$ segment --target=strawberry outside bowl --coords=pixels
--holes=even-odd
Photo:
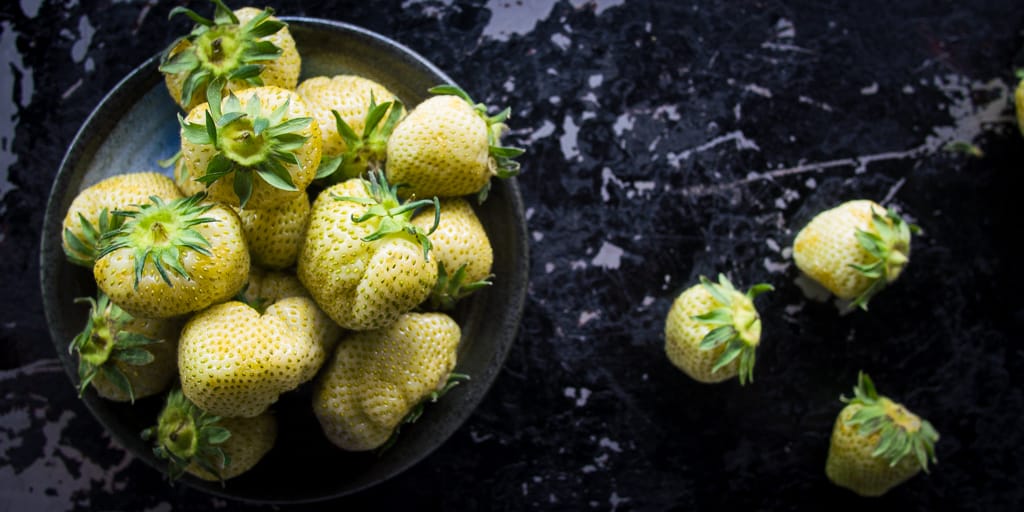
[[[327,441],[312,411],[309,383],[283,395],[271,408],[278,420],[279,432],[275,446],[254,469],[225,483],[207,482],[185,474],[181,482],[216,496],[251,502],[281,504],[315,502],[340,497],[372,487],[410,468],[444,443],[469,417],[499,372],[516,335],[522,314],[528,278],[528,244],[522,201],[516,179],[495,180],[489,198],[476,209],[494,248],[494,285],[463,301],[453,315],[463,329],[456,371],[470,375],[471,379],[428,407],[418,422],[403,429],[396,445],[380,454],[344,452]],[[77,358],[68,352],[69,343],[85,324],[88,308],[73,301],[78,297],[95,296],[96,288],[90,271],[67,262],[61,247],[62,219],[78,191],[116,173],[161,169],[156,162],[174,154],[179,147],[178,108],[168,94],[155,56],[124,78],[99,104],[76,135],[60,166],[48,200],[41,243],[41,282],[46,316],[54,346],[69,376],[69,391],[77,384]],[[454,82],[438,68],[413,51],[385,37],[348,24],[311,18],[282,17],[288,24],[303,60],[301,79],[319,75],[358,74],[374,80],[389,88],[410,108],[425,99],[431,86]],[[90,387],[81,400],[122,446],[162,473],[167,463],[154,457],[151,445],[140,437],[141,430],[154,425],[165,398],[163,394],[138,400],[134,405],[103,400]]]

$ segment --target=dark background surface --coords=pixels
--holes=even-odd
[[[1013,68],[1022,65],[1024,11],[1017,2],[764,2],[520,1],[464,2],[407,0],[399,2],[271,2],[280,14],[322,17],[353,23],[398,40],[437,64],[480,101],[513,107],[511,143],[528,147],[520,179],[532,241],[530,288],[520,334],[493,389],[467,423],[431,456],[405,474],[360,495],[304,509],[356,508],[618,510],[793,509],[1020,510],[1024,423],[1021,273],[1016,254],[1024,146],[1012,115]],[[20,0],[0,6],[0,497],[0,510],[191,510],[244,508],[167,482],[112,441],[79,402],[48,337],[39,291],[38,236],[48,192],[62,155],[87,115],[121,78],[188,28],[185,19],[165,20],[174,2]],[[913,245],[912,261],[900,281],[873,301],[871,312],[839,316],[833,304],[808,301],[797,286],[789,246],[797,230],[822,208],[864,196],[896,208],[924,229]],[[860,368],[871,374],[880,389],[930,420],[940,432],[938,466],[877,500],[862,500],[828,482],[823,471],[831,425]],[[778,290],[758,300],[765,324],[753,386],[696,384],[672,366],[663,353],[663,319],[674,296],[702,275],[722,271],[743,285],[768,281]],[[978,159],[942,149],[951,141],[972,141],[986,153]]]

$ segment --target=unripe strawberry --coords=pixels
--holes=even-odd
[[[96,300],[91,297],[75,300],[89,303],[91,307],[85,329],[75,337],[69,347],[69,351],[76,353],[79,360],[79,395],[91,384],[99,396],[112,401],[129,401],[157,394],[165,390],[177,375],[177,351],[180,322],[170,319],[149,319],[133,317],[111,302],[102,292]]]
[[[673,303],[666,319],[665,332],[665,351],[671,362],[695,380],[706,383],[720,382],[738,375],[741,385],[753,381],[753,371],[756,348],[760,343],[761,331],[761,320],[752,300],[760,294],[773,289],[770,285],[760,284],[753,286],[745,293],[740,293],[724,275],[720,274],[717,285],[701,275],[700,283],[689,288],[679,295]]]
[[[436,228],[429,236],[432,244],[431,256],[438,262],[438,281],[430,297],[430,309],[451,310],[456,302],[482,287],[490,285],[491,271],[493,263],[493,251],[488,235],[469,202],[461,198],[449,198],[440,201],[440,219]],[[427,211],[415,216],[412,223],[425,231],[430,229],[434,219],[433,212]]]
[[[870,200],[853,200],[818,214],[797,234],[793,246],[793,257],[798,268],[809,277],[823,286],[840,299],[853,301],[851,305],[867,310],[868,300],[898,278],[909,261],[911,233],[918,229],[909,225],[893,210],[886,210]]]
[[[357,332],[342,340],[323,372],[316,380],[313,399],[313,408],[327,438],[341,449],[356,451],[371,450],[383,446],[403,423],[415,421],[425,400],[434,400],[458,381],[451,380],[461,333],[458,324],[444,313],[409,313],[401,316],[393,323],[379,330]]]
[[[837,417],[832,434],[826,465],[826,474],[830,480],[863,496],[880,496],[923,470],[928,472],[928,462],[936,463],[934,445],[940,436],[929,422],[920,418],[898,403],[878,394],[870,378],[861,371],[853,399],[841,398],[847,404]]]
[[[154,441],[154,452],[159,458],[168,460],[168,475],[173,481],[187,472],[201,479],[212,481],[223,481],[239,475],[254,467],[275,444],[277,435],[277,424],[273,415],[266,413],[251,418],[223,418],[207,413],[188,400],[179,389],[169,392],[166,404],[159,416],[157,425],[142,431],[142,439]]]
[[[402,314],[415,308],[427,298],[437,280],[437,263],[427,259],[431,245],[426,232],[409,223],[417,207],[437,204],[427,201],[401,204],[393,188],[377,173],[372,173],[370,180],[354,179],[335,185],[323,191],[314,202],[306,235],[297,263],[297,275],[321,308],[343,328],[354,330],[378,329],[394,321]]]
[[[181,157],[187,166],[192,179],[206,185],[210,199],[234,206],[261,208],[283,205],[302,194],[313,179],[320,163],[322,142],[319,127],[304,101],[292,91],[272,86],[250,88],[222,99],[216,93],[209,103],[200,104],[190,111],[186,119],[181,119]]]
[[[249,6],[233,11],[217,0],[214,20],[206,19],[189,9],[179,6],[172,10],[171,15],[185,14],[198,23],[189,35],[177,40],[169,46],[162,57],[160,69],[164,74],[167,87],[172,98],[186,111],[207,100],[208,91],[223,95],[262,85],[276,86],[286,89],[295,89],[301,68],[301,59],[287,25],[272,15],[273,9],[260,10]]]
[[[397,99],[393,93],[381,84],[367,78],[356,75],[337,75],[332,77],[320,76],[309,78],[299,84],[296,91],[307,103],[321,128],[324,156],[337,156],[346,153],[350,148],[337,125],[334,112],[354,134],[361,138],[366,131],[366,119],[371,110],[371,98],[376,106],[392,102]],[[381,113],[382,118],[387,109]]]
[[[295,264],[305,231],[311,207],[308,197],[304,194],[300,194],[286,204],[258,209],[252,208],[236,209],[241,221],[253,264],[269,269],[284,269]]]
[[[254,266],[250,270],[249,279],[242,294],[242,300],[248,304],[255,305],[257,309],[264,309],[264,306],[289,297],[310,297],[309,293],[294,274],[280,271],[267,271]]]
[[[426,100],[414,108],[395,128],[387,144],[387,177],[390,182],[409,185],[408,193],[416,197],[451,197],[478,194],[481,199],[486,198],[492,177],[507,178],[518,173],[520,165],[512,159],[524,153],[521,149],[500,146],[500,138],[507,129],[504,122],[509,116],[509,108],[494,116],[487,116],[487,106],[474,103],[465,91],[454,86],[439,86],[430,90],[437,95]]]
[[[150,203],[141,205],[137,210],[122,212],[127,219],[117,231],[112,232],[93,269],[93,273],[98,286],[116,304],[134,316],[149,318],[167,318],[199,310],[232,297],[242,288],[248,275],[250,260],[238,216],[228,207],[200,202],[202,195],[183,198],[168,203],[155,196]]]
[[[1022,135],[1024,135],[1024,70],[1018,70],[1017,74],[1020,79],[1014,93],[1014,99],[1016,116],[1017,120],[1018,128]]]
[[[311,299],[304,297],[288,297],[274,302],[262,312],[245,303],[232,301],[213,306],[193,316],[182,330],[178,354],[178,362],[182,391],[196,405],[209,413],[227,417],[251,417],[262,413],[284,393],[311,379],[320,368],[337,341],[340,331],[319,309]]]
[[[156,196],[167,201],[183,197],[169,177],[153,172],[141,172],[114,175],[84,189],[73,200],[65,216],[63,223],[63,247],[68,260],[76,264],[91,268],[101,250],[101,239],[105,233],[118,229],[124,218],[114,215],[114,211],[127,210],[133,206],[149,202],[150,196]]]

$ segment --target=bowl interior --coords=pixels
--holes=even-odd
[[[473,380],[452,390],[443,400],[429,406],[419,422],[403,430],[398,443],[384,454],[344,452],[330,444],[324,437],[312,412],[308,385],[286,394],[272,407],[279,422],[279,437],[274,449],[251,471],[227,482],[225,487],[186,476],[183,482],[218,496],[263,503],[300,503],[339,497],[375,485],[407,469],[442,444],[469,416],[495,378],[516,335],[525,296],[528,273],[528,248],[521,199],[515,179],[495,182],[489,199],[476,209],[494,248],[495,285],[477,293],[453,314],[463,329],[457,371],[469,374]],[[130,74],[97,107],[76,136],[61,165],[48,201],[41,247],[41,279],[45,311],[55,348],[73,382],[77,382],[76,359],[66,351],[72,337],[84,327],[86,308],[73,302],[76,297],[96,295],[91,272],[66,262],[61,247],[61,220],[79,190],[115,174],[160,169],[155,162],[175,154],[179,145],[177,107],[167,94],[155,56]],[[366,76],[388,87],[410,108],[426,98],[428,87],[453,81],[425,59],[395,42],[352,25],[316,19],[285,17],[303,60],[302,78],[349,73]],[[125,448],[160,470],[164,468],[138,434],[154,423],[164,397],[144,398],[131,405],[102,400],[89,389],[82,400]]]

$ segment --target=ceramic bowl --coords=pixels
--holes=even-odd
[[[398,443],[382,454],[344,452],[326,441],[312,412],[308,386],[286,394],[273,407],[280,425],[276,447],[252,470],[221,485],[185,476],[184,483],[221,497],[264,503],[300,503],[336,498],[374,486],[411,467],[441,445],[468,418],[498,374],[515,336],[522,312],[528,275],[528,246],[521,198],[516,180],[496,180],[489,198],[477,211],[494,247],[495,284],[463,303],[455,316],[463,329],[457,371],[471,375],[472,380],[454,389],[439,402],[429,405],[420,421],[403,429]],[[48,201],[41,247],[41,280],[45,311],[55,348],[70,377],[69,391],[77,381],[76,358],[68,353],[69,342],[84,326],[87,308],[73,302],[76,297],[94,296],[96,288],[90,271],[66,262],[61,247],[62,218],[78,191],[115,173],[160,169],[156,163],[178,151],[177,105],[170,99],[158,69],[158,57],[152,57],[120,82],[100,103],[77,134],[60,167]],[[427,60],[394,41],[352,25],[317,19],[285,17],[303,60],[302,77],[354,73],[376,80],[392,90],[410,108],[426,98],[428,87],[453,81]],[[166,466],[152,455],[151,447],[140,439],[139,432],[153,424],[163,403],[163,396],[142,399],[131,405],[105,401],[88,389],[82,400],[122,446],[162,472]]]

